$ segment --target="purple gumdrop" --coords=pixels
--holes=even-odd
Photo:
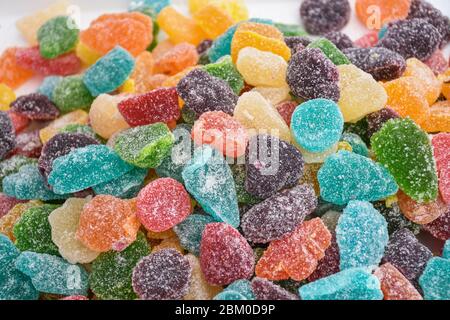
[[[14,149],[15,145],[15,133],[13,125],[10,118],[6,112],[0,111],[0,160],[5,159],[8,154]]]
[[[342,32],[338,31],[333,31],[324,35],[324,37],[331,41],[339,50],[342,50],[355,47],[354,43],[348,35]]]
[[[300,15],[304,25],[308,33],[318,35],[327,33],[333,31],[338,31],[345,27],[345,25],[349,22],[351,13],[351,7],[348,0],[304,0],[300,8]]]
[[[25,95],[18,98],[13,102],[11,104],[11,110],[28,118],[32,120],[51,120],[55,119],[59,116],[60,112],[54,103],[46,96],[42,94],[38,93],[34,93]]]
[[[288,291],[268,280],[261,278],[255,277],[251,283],[253,292],[257,300],[299,300],[298,296]]]
[[[366,117],[368,125],[367,130],[368,138],[372,137],[375,133],[379,131],[386,122],[392,119],[396,119],[400,117],[397,112],[392,109],[388,107],[387,107],[375,112],[370,114]]]
[[[288,36],[290,37],[285,37],[284,40],[286,44],[291,50],[292,55],[293,55],[306,48],[312,41],[309,37],[305,36]]]
[[[308,277],[308,281],[313,282],[322,278],[324,278],[337,273],[340,271],[340,258],[339,249],[336,238],[336,234],[333,234],[332,239],[331,245],[329,246],[325,252],[325,255],[323,259],[319,260],[318,265],[315,271]]]

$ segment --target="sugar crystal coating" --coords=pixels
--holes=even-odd
[[[351,147],[353,152],[357,154],[362,156],[369,157],[369,150],[367,146],[360,136],[356,134],[352,133],[344,133],[341,138],[341,141],[347,142]]]
[[[281,287],[268,280],[261,278],[255,277],[251,283],[255,296],[257,300],[299,300],[298,296],[294,294],[289,292]]]
[[[436,219],[430,223],[423,226],[423,229],[428,232],[437,239],[444,240],[450,239],[450,208],[447,207],[447,210]]]
[[[6,156],[15,146],[15,134],[13,126],[11,120],[6,112],[0,111],[0,159],[3,160]]]
[[[415,223],[421,225],[425,225],[433,222],[440,217],[445,214],[448,210],[448,205],[443,202],[442,198],[439,193],[436,200],[431,202],[425,203],[420,203],[412,199],[400,190],[397,194],[398,202],[400,208],[405,217]]]
[[[79,109],[89,108],[94,99],[86,86],[83,81],[83,77],[76,75],[72,76],[66,77],[54,88],[52,100],[60,110],[63,113],[67,113]]]
[[[211,216],[197,214],[193,214],[188,216],[185,220],[175,226],[174,230],[178,237],[183,248],[190,252],[196,256],[199,256],[200,252],[200,244],[202,237],[203,231],[208,224],[216,222]]]
[[[307,0],[302,2],[300,9],[300,15],[307,31],[312,34],[324,34],[333,31],[339,31],[349,22],[351,10],[350,4],[348,0]]]
[[[385,108],[370,114],[366,117],[367,123],[367,133],[370,139],[375,133],[379,131],[388,120],[393,119],[400,118],[400,117],[396,111],[389,107],[385,107]]]
[[[336,65],[348,64],[352,63],[350,61],[343,52],[334,45],[334,43],[329,40],[325,38],[320,38],[316,40],[315,40],[308,45],[307,48],[318,48]]]
[[[32,120],[53,120],[59,116],[59,111],[55,105],[45,96],[38,93],[35,93],[23,96],[22,96],[17,99],[11,103],[11,109],[15,112],[26,116]]]
[[[339,50],[345,50],[343,49],[353,48],[355,45],[348,35],[342,32],[337,31],[334,31],[327,33],[323,36],[331,41]]]
[[[445,243],[443,250],[442,257],[446,259],[450,259],[450,240],[447,240]]]
[[[130,199],[136,197],[141,189],[144,183],[145,178],[148,174],[148,170],[144,169],[136,168],[132,170],[116,179],[95,186],[91,189],[98,195],[102,194],[105,195],[111,195],[118,198],[126,199]]]
[[[405,278],[394,266],[387,262],[375,270],[374,275],[380,280],[381,288],[383,292],[384,296],[384,300],[424,300],[420,294],[408,279]]]
[[[113,96],[106,94],[102,94],[95,99],[92,104],[89,113],[89,119],[90,125],[95,133],[106,139],[110,138],[116,133],[122,130],[130,128],[128,124],[123,117],[118,109],[118,104],[126,98],[125,96]]]
[[[41,55],[45,58],[49,59],[57,57],[74,49],[77,41],[78,41],[79,30],[75,22],[72,18],[64,16],[59,16],[49,20],[38,29],[37,36]]]
[[[400,209],[398,203],[394,203],[389,206],[383,200],[378,202],[374,203],[374,208],[379,211],[381,215],[383,215],[388,225],[388,231],[390,236],[395,232],[401,229],[406,228],[408,229],[416,235],[420,233],[420,225],[413,222],[406,218],[402,211]]]
[[[450,283],[450,260],[437,257],[433,257],[428,263],[422,275],[419,280],[420,286],[424,292],[424,298],[427,300],[449,300],[450,298],[449,281]]]
[[[323,220],[329,230],[332,234],[331,245],[326,249],[324,258],[319,261],[316,269],[307,279],[310,283],[323,278],[330,276],[339,272],[340,270],[340,258],[339,247],[337,243],[336,236],[333,232],[334,229],[330,228],[326,223],[325,215],[321,219]]]
[[[232,61],[231,56],[228,55],[221,58],[216,62],[205,65],[204,69],[211,75],[226,81],[231,87],[235,94],[239,95],[244,86],[244,82],[243,78]]]

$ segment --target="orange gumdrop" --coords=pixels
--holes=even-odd
[[[170,50],[175,46],[169,39],[166,39],[162,41],[158,43],[158,44],[152,51],[153,58],[156,60],[160,58],[166,53]]]
[[[116,251],[121,251],[136,240],[136,236],[140,226],[139,221],[136,216],[136,207],[135,200],[124,200],[106,195],[100,195],[95,197],[88,203],[84,207],[80,217],[77,233],[77,238],[87,247],[92,250],[99,252],[106,252],[112,249]]]
[[[225,32],[234,24],[233,18],[231,16],[227,11],[217,5],[213,4],[210,4],[203,7],[194,14],[194,19],[196,22],[209,38],[214,40]]]
[[[450,69],[446,69],[448,70],[443,74],[439,76],[439,80],[441,80],[442,84],[441,91],[444,96],[447,100],[450,100]]]
[[[153,40],[153,24],[152,20],[149,16],[136,12],[128,13],[105,14],[93,21],[88,29],[80,32],[80,41],[93,50],[104,55],[118,45],[130,52],[133,56],[137,56],[142,52],[146,50]]]
[[[17,65],[16,54],[17,48],[9,48],[4,51],[0,57],[0,83],[3,83],[13,89],[17,88],[30,79],[34,75],[31,71],[24,69]]]
[[[437,79],[433,71],[425,64],[419,60],[415,58],[411,58],[406,61],[407,63],[407,67],[403,75],[405,77],[414,77],[420,81],[426,96],[429,105],[432,105],[439,98],[441,90],[441,81]]]
[[[161,73],[170,75],[174,75],[180,72],[189,67],[196,65],[198,61],[199,57],[198,53],[195,46],[191,44],[187,43],[180,43],[168,51],[156,60],[155,65],[155,73]]]
[[[428,120],[421,125],[424,130],[430,133],[443,132],[450,132],[450,103],[449,99],[444,101],[441,101],[434,104],[430,109],[430,114]]]
[[[259,260],[255,270],[257,276],[263,278],[270,280],[284,280],[290,278],[296,281],[301,281],[307,278],[314,272],[318,265],[318,261],[324,257],[326,249],[331,245],[331,234],[319,217],[311,220],[303,222],[296,230],[280,239],[272,242],[264,253],[261,259]]]
[[[153,57],[151,53],[147,51],[140,53],[136,59],[135,69],[130,77],[134,81],[135,91],[138,94],[147,92],[146,88],[147,90],[149,80],[154,72],[154,66],[155,62]]]
[[[422,225],[428,224],[432,222],[438,218],[447,211],[447,207],[442,198],[440,194],[435,201],[428,203],[419,203],[407,196],[403,191],[399,190],[397,194],[399,208],[400,208],[405,217],[415,223]]]
[[[194,67],[189,67],[178,73],[168,78],[162,83],[162,87],[176,87],[181,80],[190,72],[195,69],[199,67],[197,66],[192,66]]]
[[[357,18],[369,29],[381,29],[386,24],[395,20],[403,20],[408,16],[411,4],[411,0],[356,0],[355,6]]]
[[[419,292],[415,288],[409,280],[396,268],[390,263],[386,263],[375,270],[374,275],[379,279],[384,297],[384,300],[423,300],[423,299]]]

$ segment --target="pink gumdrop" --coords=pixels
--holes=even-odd
[[[288,102],[283,102],[277,106],[276,107],[279,113],[282,117],[288,126],[290,126],[291,122],[292,115],[297,107],[298,105],[299,104],[293,101],[286,101]]]
[[[14,206],[20,203],[23,203],[28,201],[26,201],[18,200],[18,199],[11,197],[8,196],[2,193],[0,193],[0,218],[7,214]]]
[[[440,50],[436,50],[435,53],[427,60],[423,62],[433,71],[435,75],[439,75],[442,74],[448,69],[449,65],[442,51]]]
[[[367,48],[375,46],[378,42],[379,38],[378,37],[378,31],[372,31],[364,35],[360,38],[358,39],[354,42],[357,47],[363,48]]]
[[[434,156],[436,161],[437,169],[439,177],[439,189],[443,200],[446,204],[450,204],[450,146],[450,133],[439,133],[432,138],[432,143],[434,150]]]
[[[423,226],[424,230],[428,232],[434,237],[441,240],[445,241],[450,238],[450,207],[448,207],[446,212],[443,214],[438,218],[432,222]]]
[[[25,116],[9,110],[7,112],[10,118],[14,128],[16,134],[21,132],[22,131],[26,128],[27,128],[30,122],[30,120]]]

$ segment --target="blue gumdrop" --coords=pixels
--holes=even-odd
[[[128,172],[118,178],[111,181],[100,184],[93,187],[93,191],[98,195],[111,195],[118,198],[125,199],[130,199],[136,197],[140,190],[148,173],[148,170],[139,168],[136,168]]]
[[[352,133],[344,133],[341,138],[341,140],[346,142],[349,143],[352,148],[354,153],[358,154],[365,157],[369,157],[369,151],[366,144],[365,143],[361,138],[361,137],[356,134]]]
[[[202,237],[203,231],[207,224],[217,222],[210,216],[203,215],[197,214],[191,214],[182,222],[174,227],[174,231],[177,235],[179,239],[180,243],[183,248],[197,256],[199,256],[200,252],[200,244]]]
[[[171,4],[171,0],[133,0],[129,5],[129,11],[135,11],[141,9],[148,9],[152,11],[156,14],[159,14],[163,9]]]
[[[205,145],[195,150],[193,157],[187,164],[182,173],[186,188],[193,196],[205,211],[212,216],[218,221],[227,223],[236,228],[240,225],[240,217],[235,186],[231,169],[221,154],[214,150],[210,147]]]
[[[449,259],[450,259],[450,239],[446,241],[443,249],[442,258]]]
[[[383,39],[388,29],[388,25],[384,25],[379,31],[378,34],[378,38],[379,40]]]
[[[83,79],[84,83],[94,97],[104,93],[109,93],[120,87],[128,78],[134,69],[135,63],[134,59],[129,52],[119,46],[117,46],[100,59],[85,72]]]
[[[434,257],[428,261],[427,265],[423,273],[419,279],[419,284],[422,289],[424,293],[424,299],[429,300],[450,300],[450,260],[438,257]]]
[[[47,76],[49,77],[45,77],[42,83],[38,89],[38,92],[46,96],[51,100],[53,99],[53,92],[54,90],[57,86],[63,79],[63,77],[59,76]]]
[[[59,200],[68,198],[69,195],[66,196],[54,193],[54,192],[48,189],[44,179],[40,173],[37,164],[29,164],[21,167],[17,173],[5,177],[2,184],[4,193],[9,196],[22,200],[31,200],[36,199],[44,201]]]
[[[111,149],[104,145],[90,145],[85,147],[76,149],[67,155],[55,159],[53,163],[53,169],[48,178],[48,183],[52,186],[55,193],[64,194],[81,191],[99,184],[111,181],[120,177],[135,168],[125,162]]]
[[[328,202],[339,205],[346,205],[350,200],[372,201],[376,201],[384,199],[394,194],[398,191],[398,187],[395,181],[388,171],[382,166],[367,158],[348,151],[339,151],[338,153],[328,157],[318,173],[318,179],[320,187],[321,197]]]
[[[17,269],[26,275],[30,277],[34,286],[38,291],[52,294],[69,295],[81,295],[86,296],[89,288],[88,279],[88,273],[81,267],[77,265],[73,265],[67,262],[62,258],[46,254],[41,254],[25,251],[17,259],[15,264]]]
[[[327,99],[313,99],[299,105],[293,113],[291,123],[291,131],[296,142],[304,149],[309,152],[318,153],[328,150],[338,142],[342,134],[344,126],[344,119],[339,107],[335,102]]]
[[[241,301],[248,300],[246,297],[239,293],[231,290],[225,290],[220,293],[216,295],[213,299],[213,300],[232,301]]]
[[[342,270],[360,267],[367,267],[378,266],[385,252],[385,248],[389,241],[389,237],[386,220],[369,202],[355,201],[350,201],[340,217],[336,229],[336,234],[340,255],[340,269]]]
[[[256,300],[255,296],[253,292],[252,285],[250,281],[245,279],[241,279],[243,280],[238,280],[230,284],[225,290],[226,291],[232,291],[237,292],[243,296],[248,300]]]
[[[380,288],[380,283],[377,277],[372,275],[370,271],[363,268],[354,268],[352,269],[348,269],[305,285],[299,288],[299,295],[304,300],[383,300],[383,294]]]

